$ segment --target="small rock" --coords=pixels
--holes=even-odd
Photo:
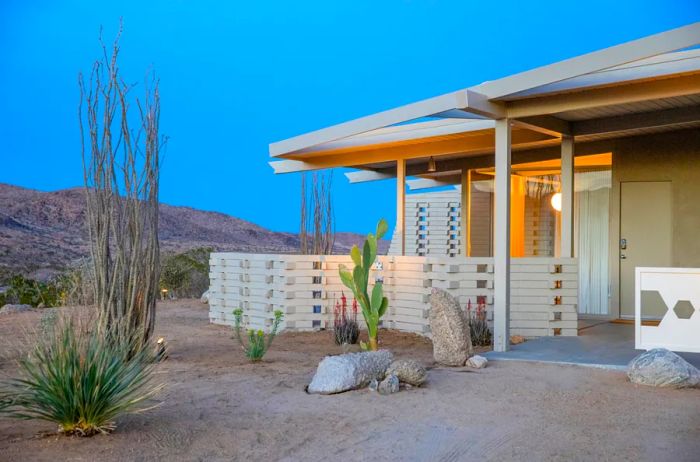
[[[0,310],[0,314],[9,314],[22,312],[31,311],[33,306],[26,304],[5,304]]]
[[[372,379],[370,382],[369,386],[369,390],[372,391],[377,391],[378,389],[379,383],[377,379]]]
[[[202,294],[200,299],[201,303],[208,304],[209,302],[209,290],[207,290]]]
[[[474,355],[467,360],[466,365],[468,367],[472,368],[479,369],[483,368],[487,366],[488,360],[484,357],[478,355]]]
[[[398,392],[400,384],[398,377],[396,375],[390,374],[383,381],[379,383],[378,390],[380,394],[385,395],[392,394]]]
[[[380,379],[385,376],[386,371],[393,360],[393,355],[387,350],[352,353],[326,357],[320,362],[316,372],[308,388],[308,393],[329,394],[338,393],[367,386],[374,379]]]
[[[525,342],[525,338],[523,336],[517,335],[512,335],[510,338],[510,342],[513,346],[514,345],[520,344]]]
[[[400,382],[416,386],[422,385],[427,380],[427,371],[420,363],[414,360],[396,360],[391,364],[387,370],[387,375],[393,375],[397,376]]]
[[[628,365],[627,374],[630,381],[637,384],[660,387],[681,388],[685,388],[700,387],[700,371],[695,367],[676,354],[666,349],[660,348],[656,348],[643,353],[632,360]]]
[[[455,298],[442,289],[433,288],[430,300],[431,307],[429,317],[433,343],[433,353],[435,361],[445,366],[463,366],[472,353],[472,347],[469,324],[466,315]]]

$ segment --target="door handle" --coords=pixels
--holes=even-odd
[[[622,254],[620,254],[620,259],[621,259],[623,260],[627,258],[626,255]]]

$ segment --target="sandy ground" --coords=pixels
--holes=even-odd
[[[447,461],[470,460],[700,460],[700,390],[661,390],[635,386],[626,381],[625,374],[581,367],[493,361],[486,370],[467,373],[433,366],[428,385],[386,397],[364,390],[332,396],[306,395],[303,390],[323,355],[340,353],[327,333],[280,334],[263,364],[248,364],[226,328],[208,324],[207,307],[193,300],[160,304],[157,334],[167,337],[171,357],[159,367],[158,380],[167,383],[167,390],[160,396],[161,406],[147,413],[122,417],[114,434],[84,438],[57,436],[53,424],[0,419],[0,460],[148,461],[153,460],[309,460],[432,460]],[[431,343],[417,336],[381,331],[382,346],[392,349],[397,357],[415,358],[432,367]],[[12,373],[14,368],[7,345],[24,327],[38,324],[40,313],[22,313],[0,317],[0,347],[5,348],[0,373]]]

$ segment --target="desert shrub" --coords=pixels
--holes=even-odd
[[[472,309],[471,300],[468,300],[466,312],[469,323],[471,340],[473,345],[478,346],[487,346],[491,345],[492,335],[488,325],[486,308],[484,303],[478,303],[476,309]]]
[[[88,325],[69,317],[62,317],[39,339],[30,352],[19,361],[20,376],[0,383],[0,412],[19,419],[38,419],[56,423],[61,433],[85,436],[108,432],[115,428],[114,420],[121,414],[145,411],[150,407],[143,407],[143,403],[157,393],[162,387],[151,382],[154,364],[152,350],[142,346],[137,337],[130,341],[118,335],[98,329],[91,329]]]
[[[61,305],[91,305],[95,303],[94,282],[94,275],[90,268],[91,263],[89,259],[84,259],[73,264],[59,275],[54,278],[54,283],[59,290]]]
[[[333,327],[334,338],[336,345],[356,344],[359,336],[359,326],[357,322],[357,315],[358,309],[357,300],[353,299],[351,308],[348,310],[347,297],[342,293],[340,301],[336,301],[333,311],[334,317]]]
[[[21,275],[15,275],[9,279],[9,288],[5,295],[7,303],[17,303],[30,305],[34,307],[40,306],[45,307],[52,307],[61,305],[60,289],[55,282],[41,282],[27,278]]]
[[[261,330],[247,329],[247,341],[244,341],[242,333],[242,318],[243,310],[239,308],[233,311],[235,319],[235,335],[247,357],[252,361],[260,361],[269,349],[283,319],[283,312],[279,310],[275,310],[271,330],[267,335]]]
[[[209,283],[208,275],[209,269],[209,255],[213,249],[210,248],[199,248],[189,250],[183,253],[171,254],[162,255],[160,283],[161,289],[165,289],[170,296],[185,297],[199,296],[208,289]]]
[[[55,325],[57,321],[58,317],[57,310],[50,308],[43,311],[40,320],[40,330],[42,335],[48,335],[52,333]]]

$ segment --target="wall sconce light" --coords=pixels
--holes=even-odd
[[[551,205],[557,212],[561,212],[562,208],[562,196],[560,192],[556,192],[558,193],[553,194],[551,198]]]
[[[427,172],[437,172],[436,163],[433,157],[432,156],[429,158]]]

